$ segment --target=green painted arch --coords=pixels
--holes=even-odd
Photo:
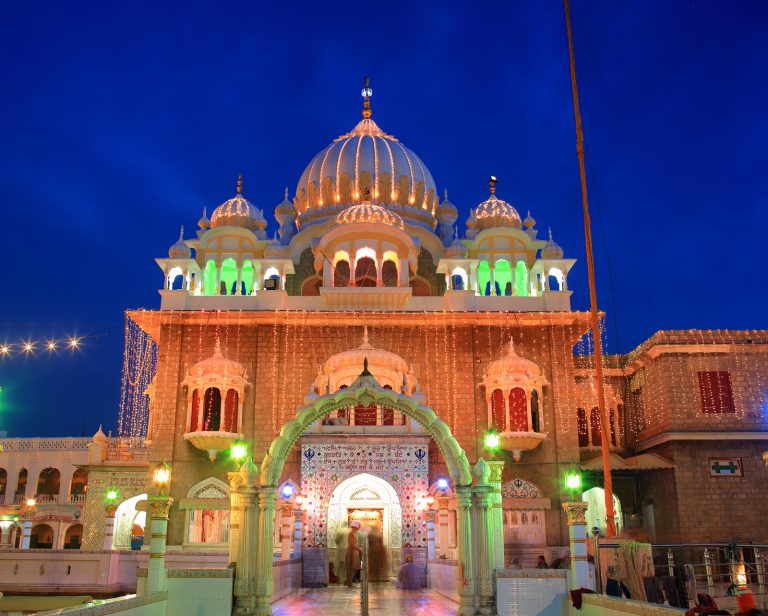
[[[298,410],[295,417],[284,424],[279,434],[272,442],[262,462],[260,473],[260,485],[266,487],[277,487],[286,459],[292,448],[310,425],[338,409],[362,404],[366,405],[375,404],[387,407],[402,413],[418,422],[436,442],[441,453],[447,464],[449,474],[455,486],[469,486],[472,482],[471,468],[465,453],[445,422],[438,418],[432,409],[408,396],[398,394],[391,390],[366,386],[355,389],[346,388],[332,394],[327,394]]]

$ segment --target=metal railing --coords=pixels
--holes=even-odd
[[[736,603],[736,595],[748,589],[753,594],[756,604],[764,609],[768,603],[766,576],[768,572],[768,545],[728,543],[692,543],[688,544],[651,544],[655,577],[676,576],[675,568],[683,567],[687,590],[687,597],[691,604],[696,604],[698,593],[705,593],[717,600],[721,608],[727,608]],[[618,543],[600,543],[596,535],[594,541],[595,572],[602,572],[602,560],[612,555],[600,552],[621,547]],[[598,574],[596,578],[597,592],[603,593],[602,575]],[[611,564],[610,559],[605,565],[605,571]],[[614,551],[613,559],[619,554]]]

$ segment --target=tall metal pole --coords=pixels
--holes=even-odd
[[[601,338],[599,328],[599,320],[598,305],[595,284],[594,263],[591,230],[591,220],[589,215],[584,157],[584,142],[580,110],[569,6],[568,0],[564,0],[565,16],[570,64],[570,76],[572,89],[576,134],[576,146],[580,176],[588,273],[590,300],[590,320],[594,343],[594,355],[602,438],[601,443],[607,523],[607,537],[616,536],[616,528],[614,518],[612,481],[610,464],[609,435],[605,400]]]

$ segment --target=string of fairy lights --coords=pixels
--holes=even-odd
[[[6,342],[0,343],[0,358],[6,358],[16,356],[27,356],[34,355],[39,352],[53,353],[59,351],[72,351],[81,349],[90,340],[97,339],[105,334],[96,334],[87,336],[74,336],[63,338],[34,338],[24,339],[17,342]]]

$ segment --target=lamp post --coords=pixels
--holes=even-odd
[[[565,475],[565,483],[566,489],[570,492],[572,501],[576,501],[576,495],[581,489],[582,483],[581,474],[572,463]]]
[[[164,560],[169,512],[172,501],[170,497],[165,495],[165,491],[170,483],[171,473],[171,466],[164,461],[153,470],[153,483],[159,494],[149,496],[148,500],[150,519],[150,554],[147,577],[147,593],[165,590],[166,586],[166,580],[164,564]]]
[[[491,427],[484,435],[484,446],[489,452],[491,456],[491,459],[495,459],[495,455],[498,450],[500,446],[500,437],[498,432],[495,427]]]
[[[577,493],[581,491],[582,481],[580,471],[572,464],[566,472],[565,477],[565,486],[571,495],[572,501],[561,503],[566,514],[568,527],[571,567],[571,581],[572,589],[587,588],[589,584],[589,575],[587,549],[587,529],[586,519],[587,503],[577,500]]]
[[[231,447],[230,450],[230,459],[235,463],[238,470],[247,456],[248,452],[247,444],[245,442],[237,440]]]

